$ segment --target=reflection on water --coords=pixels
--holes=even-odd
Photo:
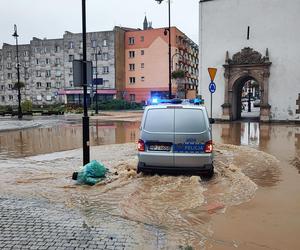
[[[0,133],[0,159],[21,157],[62,151],[74,149],[82,147],[82,128],[81,124],[61,124],[50,127],[46,127],[36,128],[19,131],[4,132]],[[138,139],[140,122],[115,122],[105,123],[97,121],[93,121],[90,125],[90,140],[91,146],[119,143],[134,142]]]

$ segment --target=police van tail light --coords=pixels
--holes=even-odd
[[[205,153],[212,153],[213,149],[213,144],[211,139],[209,142],[208,140],[205,144],[205,151],[204,149]]]
[[[140,151],[145,151],[145,144],[143,140],[139,139],[137,146],[139,152]]]

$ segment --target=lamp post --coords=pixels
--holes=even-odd
[[[97,88],[98,84],[98,68],[97,63],[98,59],[98,55],[101,55],[101,51],[100,47],[97,53],[97,50],[95,54],[96,66],[96,82],[95,80],[96,88],[96,101],[95,114],[98,114],[98,92],[97,94],[98,86]]]
[[[90,159],[90,152],[89,131],[89,120],[87,108],[87,64],[86,59],[87,61],[86,40],[86,1],[82,0],[82,33],[83,53],[83,70],[82,68],[83,76],[83,92],[84,98],[83,102],[84,106],[84,114],[82,118],[83,126],[82,125],[83,130],[81,131],[83,131],[82,136],[83,134],[83,165],[89,163]]]
[[[18,26],[14,25],[14,32],[12,36],[15,37],[16,41],[16,50],[17,66],[16,64],[17,72],[17,80],[18,98],[18,119],[22,119],[21,99],[21,95],[20,76],[20,68],[18,52],[18,39],[19,35],[17,33],[17,27]]]
[[[168,59],[169,65],[169,99],[173,98],[172,97],[171,74],[171,26],[170,28],[171,24],[170,7],[170,0],[168,0],[168,29],[165,29],[165,34],[166,36],[166,31],[168,31],[169,38],[168,39],[168,47],[169,55]],[[165,0],[154,0],[156,1],[160,4]]]

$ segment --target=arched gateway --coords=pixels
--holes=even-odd
[[[233,55],[231,60],[229,57],[228,50],[226,53],[226,58],[225,63],[223,66],[225,69],[224,78],[225,76],[225,91],[224,104],[222,105],[223,111],[222,118],[228,120],[238,120],[241,116],[241,92],[244,85],[247,81],[251,80],[255,80],[259,85],[261,93],[260,110],[260,121],[269,121],[270,117],[270,107],[268,100],[270,68],[271,64],[269,60],[268,49],[266,49],[266,54],[263,58],[259,52],[253,50],[252,48],[246,47],[239,52]]]

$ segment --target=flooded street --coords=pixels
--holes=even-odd
[[[92,187],[76,185],[71,179],[72,171],[77,171],[82,163],[81,136],[81,120],[59,120],[43,123],[40,127],[18,131],[0,132],[0,197],[8,196],[45,199],[53,203],[63,204],[67,207],[79,209],[88,227],[103,224],[112,231],[125,231],[132,227],[130,234],[137,238],[140,244],[136,249],[183,249],[188,246],[198,249],[298,249],[300,244],[299,234],[300,228],[300,184],[300,127],[293,125],[265,124],[242,122],[214,124],[213,133],[215,144],[215,167],[216,173],[213,179],[209,180],[202,179],[198,176],[168,176],[136,174],[137,159],[135,142],[139,135],[139,114],[133,119],[92,119],[90,124],[91,158],[103,162],[110,170],[106,180]]]

